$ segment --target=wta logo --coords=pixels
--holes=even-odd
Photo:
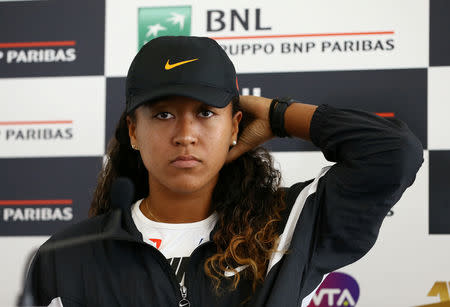
[[[357,300],[358,302],[360,292],[358,284],[354,278],[347,274],[334,272],[329,274],[325,279],[317,290],[308,307],[323,307],[352,306],[356,306]]]

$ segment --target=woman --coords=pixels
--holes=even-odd
[[[42,248],[33,264],[32,277],[34,294],[40,304],[54,303],[70,306],[307,306],[314,292],[327,273],[358,260],[373,246],[383,219],[405,190],[412,184],[423,161],[422,145],[402,121],[385,119],[363,111],[295,103],[284,100],[239,95],[234,67],[220,46],[212,39],[192,37],[161,37],[148,42],[135,57],[127,75],[126,109],[119,122],[108,153],[109,158],[100,178],[90,212],[93,217],[52,237],[46,246],[81,236],[108,233],[107,239],[65,248]],[[337,163],[320,171],[316,178],[285,188],[279,187],[280,173],[272,167],[271,155],[258,146],[276,136],[290,136],[310,140],[321,149],[327,159]],[[133,180],[136,191],[131,208],[124,210],[121,222],[114,223],[114,213],[109,196],[112,183],[119,175]]]

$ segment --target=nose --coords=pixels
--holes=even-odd
[[[195,124],[194,120],[192,118],[183,116],[183,118],[179,119],[177,123],[175,135],[173,139],[173,141],[174,145],[178,146],[182,146],[195,145],[198,141]]]

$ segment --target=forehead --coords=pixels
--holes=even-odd
[[[181,96],[168,96],[151,102],[147,104],[147,105],[151,107],[164,106],[170,105],[191,106],[202,106],[200,105],[209,106],[203,102],[200,101],[192,98]]]

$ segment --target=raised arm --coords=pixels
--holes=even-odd
[[[298,222],[311,225],[311,238],[301,238],[303,234],[298,235],[299,242],[291,242],[290,248],[309,253],[309,269],[318,272],[317,277],[353,262],[362,257],[375,243],[381,224],[387,213],[400,198],[405,190],[414,182],[416,174],[423,162],[423,148],[420,142],[403,121],[393,118],[384,118],[363,110],[337,108],[327,105],[318,106],[296,103],[288,107],[285,114],[285,129],[291,135],[312,141],[322,152],[326,159],[336,163],[318,178],[304,202],[303,212]],[[273,137],[268,120],[268,110],[271,99],[263,98],[243,98],[243,107],[256,116],[254,127],[250,126],[248,134],[244,131],[242,140],[237,141],[242,145],[236,151],[255,146]],[[289,189],[291,198],[296,197],[300,191],[295,186]],[[305,242],[310,242],[310,246],[304,246]],[[301,220],[308,215],[308,220]]]
[[[230,152],[227,161],[231,161],[235,159],[245,152],[269,140],[274,137],[270,128],[269,119],[269,110],[272,99],[254,96],[240,96],[240,104],[246,112],[251,114],[256,118],[248,126],[239,138],[238,143]],[[306,104],[298,102],[289,106],[285,113],[285,129],[291,136],[301,138],[310,141],[310,125],[312,117],[317,107],[316,105]]]

